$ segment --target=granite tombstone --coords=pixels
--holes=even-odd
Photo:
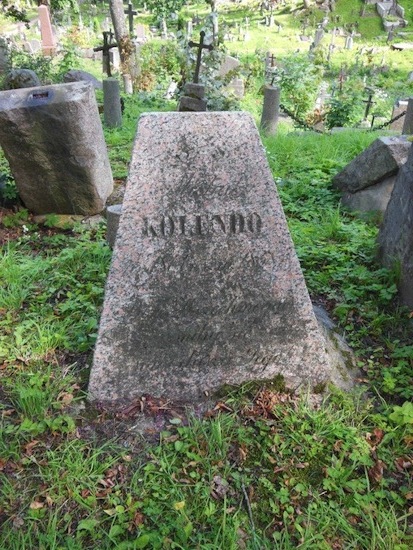
[[[35,214],[45,214],[49,213],[64,214],[93,215],[103,210],[106,200],[113,188],[112,176],[94,91],[91,84],[84,82],[71,83],[20,89],[0,92],[0,144],[8,160],[20,195],[27,208]]]
[[[273,180],[255,124],[250,114],[230,112],[198,113],[146,113],[140,118],[105,297],[89,386],[89,400],[113,405],[133,400],[144,394],[195,403],[225,384],[239,384],[248,380],[267,380],[281,374],[290,385],[312,385],[331,380],[341,386],[351,385],[334,368],[327,357],[324,340],[320,333]]]

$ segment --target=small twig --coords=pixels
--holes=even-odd
[[[251,506],[247,492],[244,484],[242,484],[242,490],[247,509],[249,518],[254,536],[255,536],[255,527],[252,512]]]

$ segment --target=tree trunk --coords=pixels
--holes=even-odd
[[[120,55],[121,63],[121,70],[122,74],[130,74],[132,81],[134,83],[139,73],[139,68],[137,62],[136,54],[134,45],[129,35],[126,23],[124,11],[124,6],[122,0],[109,0],[109,4],[112,22],[114,27],[114,31]]]

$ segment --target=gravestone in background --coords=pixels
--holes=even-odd
[[[4,74],[7,70],[9,65],[9,49],[6,40],[0,37],[0,76]]]
[[[42,48],[43,54],[47,56],[51,56],[55,54],[56,50],[56,41],[54,36],[52,27],[51,22],[49,10],[48,6],[43,4],[38,7],[38,16],[40,25],[41,37]]]
[[[248,113],[219,112],[213,113],[150,113],[140,118],[105,297],[89,388],[89,399],[110,404],[121,403],[147,394],[185,401],[196,401],[225,384],[239,384],[248,380],[267,380],[281,373],[290,385],[311,384],[332,380],[339,385],[351,385],[332,368],[325,351],[325,343],[320,333],[269,167],[252,117]]]
[[[103,210],[106,200],[113,188],[113,181],[93,86],[84,82],[72,83],[14,90],[0,92],[0,144],[8,160],[20,195],[26,207],[35,214],[45,214],[49,213],[91,215],[98,213]]]

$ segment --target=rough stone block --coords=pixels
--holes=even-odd
[[[20,195],[27,208],[35,214],[45,214],[49,213],[91,215],[101,212],[113,188],[112,176],[93,87],[85,82],[72,83],[0,92],[0,144],[8,160]]]
[[[326,345],[317,323],[275,186],[255,124],[250,114],[237,112],[191,113],[147,113],[140,118],[105,297],[89,386],[89,399],[113,405],[138,398],[143,394],[190,402],[198,402],[225,384],[236,385],[249,380],[267,380],[281,374],[289,385],[313,385],[330,380],[343,387],[351,386],[351,380],[333,367],[326,353]]]
[[[354,193],[360,190],[375,184],[391,176],[396,174],[399,169],[406,161],[411,142],[407,140],[405,136],[398,136],[394,137],[383,137],[376,140],[350,163],[339,173],[333,178],[333,185],[343,191]]]
[[[396,176],[391,176],[381,182],[356,192],[357,193],[352,193],[344,192],[341,199],[343,204],[350,209],[356,211],[363,213],[366,212],[385,212],[393,190]]]
[[[378,240],[379,248],[379,256],[383,264],[390,268],[396,267],[400,272],[399,292],[403,303],[413,309],[413,147],[405,164],[398,173],[391,198],[389,202],[379,234]]]

